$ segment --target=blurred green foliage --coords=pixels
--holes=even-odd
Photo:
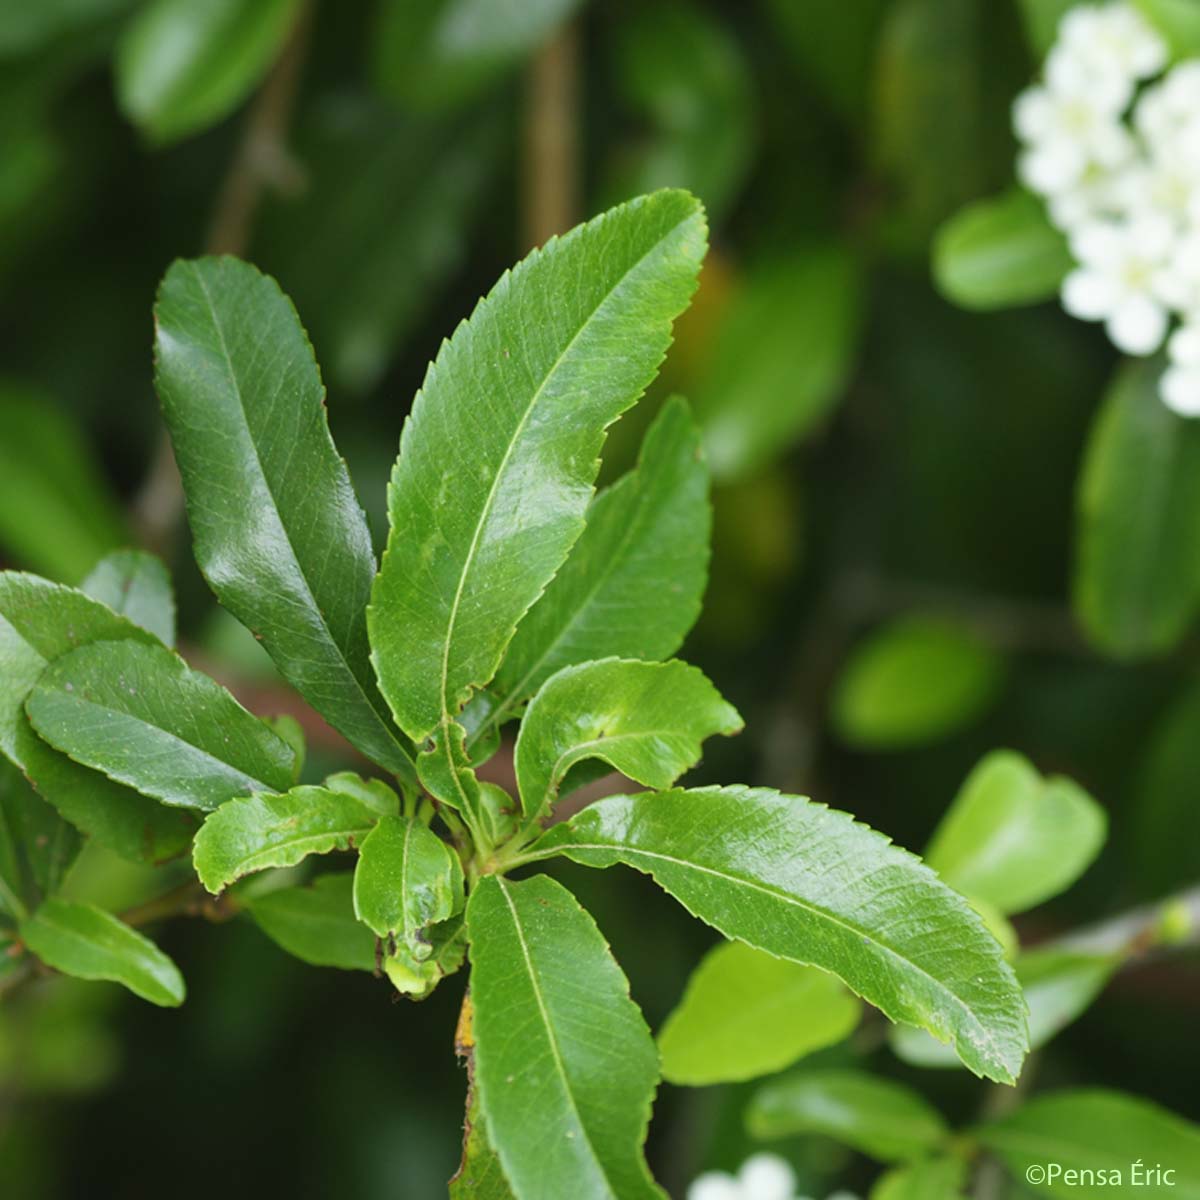
[[[76,584],[116,544],[155,540],[176,573],[182,649],[265,712],[281,695],[270,663],[212,604],[171,509],[170,474],[153,470],[160,436],[149,354],[153,289],[171,258],[215,247],[232,186],[263,190],[238,251],[274,274],[296,303],[328,375],[330,419],[379,538],[398,431],[429,358],[523,245],[531,194],[550,175],[573,221],[649,186],[686,185],[708,202],[715,246],[652,400],[612,432],[605,477],[631,467],[642,427],[671,390],[695,401],[716,475],[714,555],[705,615],[686,649],[745,715],[749,734],[713,747],[694,780],[733,778],[800,791],[849,810],[907,845],[924,845],[974,763],[1000,745],[1079,782],[1107,811],[1114,837],[1074,889],[1015,921],[1026,940],[1053,934],[1194,882],[1200,867],[1195,429],[1157,404],[1145,365],[1119,374],[1104,336],[1047,306],[998,311],[1050,295],[1062,261],[1012,186],[1009,105],[1066,6],[1057,0],[675,0],[669,3],[484,0],[189,4],[174,0],[0,0],[0,561]],[[345,974],[307,969],[264,938],[255,920],[305,956],[313,923],[352,918],[349,894],[300,874],[284,888],[244,896],[253,921],[172,923],[159,936],[189,981],[187,1005],[161,1013],[105,985],[46,979],[0,1005],[0,1195],[31,1200],[175,1195],[438,1196],[456,1162],[464,1080],[445,1070],[460,998],[445,986],[424,1006],[394,1005],[370,979],[371,939],[345,942]],[[1100,1000],[1043,1050],[1038,1075],[1054,1086],[1121,1088],[1195,1119],[1197,962],[1187,957],[1118,974]],[[639,876],[608,889],[580,867],[560,871],[597,919],[657,1030],[711,939]],[[741,1117],[754,1085],[662,1089],[648,1154],[675,1194],[702,1165],[735,1166],[750,1145]],[[530,81],[570,21],[567,165],[536,150]],[[71,901],[122,910],[152,897],[150,874],[90,845],[67,877]],[[963,1122],[984,1100],[965,1072],[922,1073],[870,1043],[864,1060]],[[878,1169],[813,1136],[780,1142],[809,1188],[868,1187]],[[53,816],[7,768],[0,770],[0,829]],[[348,764],[344,744],[310,727],[308,779]],[[1192,9],[1181,0],[1144,0],[1187,50]],[[1087,969],[1054,977],[1056,1010],[1100,983]],[[864,1065],[845,1042],[812,1058],[824,1070]],[[52,856],[24,866],[35,889],[63,863]],[[294,54],[290,99],[273,62]],[[943,632],[912,639],[914,615]],[[287,110],[264,122],[265,97]]]

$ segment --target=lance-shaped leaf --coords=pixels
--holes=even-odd
[[[636,401],[653,377],[670,341],[671,323],[690,299],[705,246],[705,222],[699,203],[685,193],[665,191],[610,211],[535,252],[504,277],[438,354],[406,423],[389,490],[391,533],[368,613],[374,661],[383,691],[406,734],[422,741],[493,677],[518,622],[554,576],[583,527],[606,427]]]
[[[928,1159],[894,1169],[881,1176],[871,1190],[869,1200],[961,1200],[965,1197],[968,1165],[964,1159],[956,1157]]]
[[[488,1135],[486,1124],[479,1106],[474,1087],[469,1092],[464,1129],[462,1157],[459,1168],[449,1182],[449,1200],[516,1200],[504,1174],[502,1166]]]
[[[1013,973],[996,941],[970,906],[913,856],[845,814],[801,798],[762,789],[727,787],[612,797],[596,803],[548,833],[531,851],[536,858],[560,853],[587,866],[606,867],[620,861],[649,874],[693,913],[725,934],[776,955],[831,971],[892,1019],[918,1025],[953,1043],[967,1066],[980,1075],[1012,1083],[1027,1048],[1025,1004]]]
[[[0,911],[7,911],[12,917],[24,917],[39,899],[57,891],[67,871],[75,860],[82,845],[80,834],[53,807],[36,794],[14,766],[0,756]]]
[[[741,719],[700,670],[677,660],[664,663],[609,659],[563,669],[545,683],[524,716],[515,751],[515,767],[525,813],[546,811],[556,800],[560,785],[573,766],[588,759],[600,759],[632,779],[651,787],[666,788],[700,759],[702,740],[715,734],[733,734],[742,728]]]
[[[1142,1098],[1107,1090],[1083,1089],[1042,1094],[1013,1113],[978,1130],[978,1139],[1001,1155],[1014,1175],[1025,1180],[1028,1167],[1054,1165],[1060,1169],[1055,1178],[1046,1170],[1030,1179],[1039,1194],[1064,1197],[1099,1193],[1099,1189],[1081,1188],[1079,1179],[1065,1180],[1066,1171],[1119,1171],[1122,1186],[1113,1190],[1114,1195],[1162,1194],[1194,1200],[1200,1200],[1200,1127]],[[1144,1174],[1158,1167],[1173,1171],[1169,1186]],[[1134,1163],[1144,1172],[1140,1182],[1131,1176]]]
[[[558,1200],[569,1195],[661,1200],[663,1194],[651,1180],[641,1153],[658,1075],[657,1055],[645,1022],[629,995],[628,983],[591,918],[564,887],[543,875],[518,883],[487,875],[472,894],[468,906],[475,1047],[474,1082],[492,1143],[515,1194],[526,1200]]]
[[[32,784],[71,824],[115,852],[132,860],[163,861],[185,850],[196,825],[190,814],[171,810],[76,763],[37,737],[24,712],[25,701],[49,663],[95,640],[123,638],[157,645],[153,636],[82,593],[32,576],[0,572],[0,751],[23,771]]]
[[[85,979],[115,981],[152,1003],[162,1006],[179,1006],[184,1000],[185,986],[177,967],[155,944],[111,914],[93,906],[53,898],[44,902],[30,918],[19,924],[21,939],[42,961],[65,974]]]
[[[207,810],[247,793],[286,791],[292,782],[294,751],[263,722],[244,709],[223,687],[188,666],[168,648],[129,641],[96,642],[63,656],[46,669],[25,705],[32,724],[43,739],[76,761],[167,804]]]
[[[383,817],[362,845],[354,879],[353,899],[356,916],[380,938],[394,936],[406,946],[418,962],[428,958],[433,948],[424,932],[430,925],[447,920],[461,909],[463,902],[463,875],[460,861],[450,847],[418,819],[395,816]]]
[[[918,1092],[892,1081],[854,1070],[827,1070],[797,1073],[767,1084],[757,1092],[746,1115],[747,1128],[754,1136],[766,1139],[813,1133],[823,1134],[882,1161],[910,1160],[924,1157],[946,1139],[949,1131],[943,1118]]]
[[[770,955],[739,942],[724,942],[709,953],[689,979],[684,998],[668,1018],[658,1037],[664,1078],[674,1083],[696,1086],[750,1079],[782,1070],[803,1056],[843,1040],[855,1029],[862,1007],[834,975]]]
[[[176,606],[169,572],[161,561],[153,555],[142,551],[126,549],[113,552],[99,561],[80,586],[80,590],[140,627],[151,633],[167,646],[174,646],[176,631]]]
[[[309,855],[349,849],[362,844],[380,819],[381,811],[344,789],[337,788],[330,779],[325,787],[300,786],[280,795],[256,795],[227,801],[208,817],[195,839],[192,862],[202,883],[214,895],[243,875],[268,868],[293,866]],[[388,789],[391,813],[396,811],[399,799]]]
[[[260,638],[283,674],[328,721],[373,760],[414,783],[411,761],[397,738],[370,668],[364,612],[376,567],[369,531],[345,466],[330,437],[324,404],[324,390],[312,350],[294,309],[275,282],[247,264],[228,258],[175,262],[163,280],[156,306],[156,384],[184,483],[197,563],[220,601]]]
[[[1107,816],[1095,801],[1069,779],[1058,777],[1044,779],[1024,757],[1005,750],[987,755],[971,773],[932,837],[924,859],[949,885],[1006,913],[1019,913],[1065,890],[1084,872],[1102,848],[1107,830]]]
[[[499,724],[562,667],[614,656],[658,661],[674,653],[697,618],[707,575],[712,511],[708,499],[709,476],[699,437],[684,401],[675,398],[667,402],[645,436],[637,467],[598,495],[587,512],[585,529],[562,567],[519,626],[489,693],[497,703],[491,720]]]
[[[306,886],[290,887],[240,899],[258,926],[274,941],[289,953],[309,964],[351,970],[375,971],[376,965],[376,938],[355,916],[352,901],[352,875],[347,873],[321,875]]]

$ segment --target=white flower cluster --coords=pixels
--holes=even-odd
[[[796,1194],[797,1181],[795,1173],[787,1161],[774,1154],[759,1153],[744,1161],[736,1177],[724,1172],[707,1172],[698,1177],[689,1188],[686,1200],[810,1200]],[[857,1200],[851,1193],[838,1192],[827,1200]]]
[[[1045,65],[1043,81],[1020,94],[1014,106],[1014,124],[1023,148],[1018,171],[1023,183],[1046,199],[1051,220],[1067,235],[1077,266],[1064,280],[1061,303],[1075,317],[1106,322],[1109,338],[1123,352],[1139,356],[1155,353],[1167,340],[1170,363],[1160,383],[1163,402],[1181,414],[1200,417],[1200,59],[1181,63],[1167,71],[1167,46],[1135,8],[1121,2],[1073,8],[1063,19]]]

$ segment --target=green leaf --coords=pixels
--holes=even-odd
[[[122,13],[131,6],[132,0],[40,0],[35,5],[14,0],[3,5],[3,20],[0,24],[0,56],[15,56],[28,54],[60,39],[89,30]]]
[[[82,578],[97,559],[125,539],[126,534],[110,487],[103,479],[82,434],[65,413],[47,397],[14,383],[0,384],[0,543],[18,562],[72,584]]]
[[[1027,952],[1016,958],[1015,971],[1029,1007],[1030,1048],[1036,1049],[1046,1044],[1063,1029],[1082,1015],[1103,990],[1112,975],[1122,962],[1122,956],[1048,947]],[[958,1066],[958,1061],[948,1048],[937,1042],[922,1030],[897,1026],[889,1030],[889,1042],[894,1052],[907,1063],[928,1068],[946,1068]]]
[[[1118,373],[1099,412],[1088,442],[1080,483],[1076,536],[1077,549],[1073,591],[1074,608],[1087,634],[1099,648],[1115,656],[1128,658],[1166,651],[1178,641],[1192,621],[1200,594],[1200,443],[1200,425],[1167,409],[1158,393],[1161,360],[1126,364]]]
[[[192,815],[172,810],[75,763],[40,739],[33,730],[23,709],[28,696],[50,663],[90,642],[118,638],[157,644],[151,635],[80,592],[29,575],[0,572],[0,752],[22,770],[34,787],[73,825],[122,857],[159,863],[184,851],[196,826]]]
[[[695,915],[724,933],[777,956],[828,970],[895,1021],[917,1024],[954,1043],[962,1060],[976,1073],[1007,1083],[1015,1078],[1027,1046],[1025,1005],[1010,967],[977,914],[917,859],[845,814],[801,798],[762,789],[728,787],[618,796],[598,802],[547,833],[532,849],[530,858],[562,854],[587,866],[606,867],[620,861],[650,875]]]
[[[636,468],[599,494],[587,511],[586,525],[565,563],[521,622],[490,691],[499,701],[492,718],[498,725],[560,668],[611,656],[657,660],[673,655],[697,618],[706,581],[712,516],[708,496],[709,477],[698,436],[684,401],[675,397],[666,403],[645,436]]]
[[[938,287],[947,298],[965,308],[983,311],[1039,302],[1054,297],[1073,262],[1065,236],[1051,225],[1042,202],[1027,192],[1015,188],[1004,194],[968,204],[941,227],[933,246],[933,274]]]
[[[850,249],[836,241],[787,253],[777,253],[751,273],[743,290],[736,295],[716,335],[694,393],[696,411],[714,477],[722,482],[743,479],[757,472],[805,437],[827,416],[842,395],[855,362],[863,305],[861,271]]]
[[[317,711],[369,757],[414,784],[412,762],[399,742],[371,669],[364,612],[376,568],[370,534],[347,471],[329,435],[320,374],[296,312],[274,281],[246,264],[227,258],[174,263],[164,278],[156,307],[156,384],[184,482],[197,562],[219,600],[260,638],[281,671]]]
[[[106,556],[96,564],[80,586],[80,590],[153,635],[169,647],[174,645],[176,633],[176,607],[170,576],[164,564],[152,554],[136,550],[118,550]]]
[[[613,88],[639,129],[636,136],[620,147],[612,163],[604,193],[616,201],[664,187],[683,187],[700,197],[715,223],[735,199],[753,159],[757,138],[754,86],[746,56],[733,32],[700,8],[672,0],[637,7],[616,25],[611,61]]]
[[[1039,1194],[1064,1197],[1097,1194],[1100,1186],[1096,1178],[1066,1180],[1065,1171],[1121,1172],[1120,1180],[1107,1179],[1103,1186],[1122,1185],[1112,1195],[1168,1193],[1183,1200],[1200,1200],[1200,1128],[1147,1100],[1113,1091],[1096,1089],[1064,1090],[1037,1097],[1012,1114],[977,1131],[978,1140],[1000,1154],[1015,1177],[1028,1180]],[[1169,1187],[1161,1187],[1161,1181],[1134,1180],[1131,1169],[1136,1162],[1144,1172],[1158,1166],[1175,1172]],[[1040,1180],[1025,1174],[1032,1165],[1048,1169]],[[1058,1178],[1048,1179],[1050,1166],[1061,1169]]]
[[[154,943],[109,913],[93,906],[52,898],[45,901],[32,916],[19,924],[20,936],[32,952],[48,965],[65,974],[89,980],[108,980],[120,983],[138,996],[160,1006],[179,1006],[185,998],[185,985],[177,967]]]
[[[747,1129],[755,1138],[770,1139],[803,1134],[820,1134],[834,1139],[879,1160],[887,1162],[919,1159],[940,1147],[950,1133],[941,1115],[914,1090],[883,1078],[852,1070],[804,1071],[767,1084],[755,1093],[746,1114]]]
[[[122,110],[153,143],[173,142],[222,120],[249,95],[279,53],[300,8],[300,0],[207,0],[199,5],[191,0],[151,0],[126,27],[116,49],[116,93]]]
[[[840,736],[851,745],[865,749],[890,750],[936,741],[977,720],[993,701],[1003,680],[1004,664],[998,653],[972,632],[955,623],[933,617],[913,616],[901,618],[877,628],[856,646],[838,678],[830,716]]]
[[[514,762],[524,811],[528,814],[547,812],[557,799],[559,788],[570,769],[586,759],[598,758],[632,779],[650,787],[665,788],[700,760],[702,740],[716,734],[734,734],[742,728],[742,720],[700,670],[677,660],[659,664],[635,660],[607,659],[565,668],[547,680],[527,709],[516,744]]]
[[[285,791],[291,785],[294,751],[263,722],[245,710],[225,689],[203,674],[192,670],[173,652],[161,646],[126,641],[94,642],[59,658],[46,669],[25,704],[31,723],[44,740],[71,758],[166,804],[208,810],[246,793]]]
[[[356,916],[380,938],[397,937],[419,962],[433,951],[425,932],[429,926],[449,919],[463,907],[463,872],[458,857],[447,844],[419,820],[398,816],[383,816],[363,844],[354,877],[353,899]]]
[[[1048,52],[1056,40],[1059,23],[1069,10],[1077,5],[1077,0],[1020,0],[1018,5],[1030,47],[1039,59]],[[1136,5],[1140,0],[1132,0]]]
[[[869,1200],[960,1200],[964,1197],[969,1165],[962,1158],[934,1158],[918,1162],[912,1165],[893,1169],[881,1177],[872,1188]]]
[[[0,758],[0,912],[7,911],[13,918],[23,918],[42,896],[55,894],[78,854],[82,843],[79,833],[53,807],[40,798],[7,760]]]
[[[383,692],[404,731],[418,743],[445,726],[477,688],[491,681],[518,622],[554,576],[582,529],[606,427],[633,404],[652,378],[670,341],[671,322],[689,302],[705,245],[704,216],[697,202],[683,192],[660,192],[614,209],[535,252],[504,277],[437,355],[406,424],[389,492],[391,535],[368,611],[373,657]]]
[[[669,1016],[658,1036],[663,1075],[671,1083],[694,1086],[745,1080],[782,1070],[801,1057],[845,1039],[857,1025],[862,1007],[834,976],[808,966],[780,959],[739,942],[725,942],[708,953],[692,975],[680,1004]]]
[[[242,898],[242,902],[262,931],[289,953],[312,965],[354,970],[374,971],[376,962],[376,938],[355,916],[352,899],[353,876],[349,873],[323,874],[306,886],[290,887]]]
[[[1133,5],[1158,31],[1165,39],[1170,49],[1172,61],[1188,60],[1200,56],[1200,5],[1194,0],[1132,0]]]
[[[491,0],[426,0],[416,5],[407,0],[382,0],[378,23],[371,40],[374,53],[373,73],[377,87],[417,109],[457,108],[504,75],[551,36],[581,5],[582,0],[523,0],[518,4],[497,5]]]
[[[1005,914],[1022,912],[1064,891],[1080,877],[1100,852],[1107,834],[1107,816],[1102,808],[1071,780],[1061,777],[1043,778],[1025,758],[1008,750],[990,753],[974,768],[932,836],[924,860],[954,889],[993,905]]]
[[[628,983],[591,918],[563,886],[543,875],[516,884],[493,875],[481,879],[468,904],[474,1014],[474,1079],[482,1112],[504,1172],[521,1200],[557,1200],[565,1196],[620,1197],[624,1200],[665,1196],[652,1181],[641,1154],[658,1075],[657,1057],[649,1031],[629,994]]]
[[[196,837],[193,849],[193,864],[202,883],[214,895],[243,875],[268,868],[293,866],[311,854],[352,849],[364,842],[382,814],[345,791],[329,787],[299,786],[281,795],[259,795],[227,801],[208,817]],[[392,812],[398,807],[398,799],[391,792]]]
[[[462,1159],[459,1168],[449,1182],[449,1200],[516,1200],[503,1173],[503,1168],[487,1133],[486,1123],[480,1110],[474,1087],[470,1088],[464,1130]]]
[[[388,952],[382,963],[384,973],[400,993],[415,1001],[426,998],[443,978],[459,970],[466,958],[467,943],[465,918],[461,912],[449,920],[431,926],[411,945],[402,941],[397,944],[389,939],[387,946]],[[461,887],[458,898],[461,905]]]

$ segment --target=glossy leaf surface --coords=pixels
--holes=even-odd
[[[38,737],[24,713],[25,701],[49,664],[79,647],[98,640],[121,638],[153,644],[153,636],[80,592],[32,576],[8,572],[0,574],[0,750],[23,771],[37,789],[75,827],[126,858],[156,862],[173,857],[188,845],[196,824],[189,814],[173,811],[74,762]]]
[[[349,873],[320,875],[307,886],[289,887],[246,898],[242,902],[262,931],[289,953],[309,964],[352,970],[374,971],[376,962],[376,938],[355,916],[352,898],[353,876]]]
[[[650,663],[634,660],[608,659],[563,669],[546,682],[530,704],[521,726],[515,749],[515,768],[525,813],[533,814],[548,810],[557,798],[559,787],[572,766],[596,757],[631,778],[650,787],[667,788],[700,758],[702,740],[717,734],[733,734],[742,728],[741,719],[701,671],[682,662]]]
[[[1064,1179],[1066,1170],[1121,1171],[1121,1194],[1136,1195],[1140,1188],[1195,1200],[1200,1197],[1200,1127],[1148,1101],[1118,1092],[1097,1089],[1065,1090],[1038,1096],[1010,1115],[977,1131],[980,1141],[1000,1154],[1016,1177],[1025,1178],[1028,1166],[1055,1163],[1064,1170],[1058,1179],[1030,1179],[1039,1194],[1064,1197],[1081,1194],[1080,1182]],[[1170,1188],[1132,1183],[1131,1166],[1137,1162],[1144,1170],[1160,1165],[1175,1172]]]
[[[559,572],[521,622],[489,693],[498,698],[497,722],[528,700],[551,675],[566,666],[613,656],[659,661],[676,652],[698,615],[707,575],[711,521],[707,467],[685,401],[669,399],[645,436],[636,468],[598,495],[587,510],[586,526]]]
[[[19,924],[20,937],[40,959],[61,972],[80,978],[118,982],[142,998],[161,1006],[177,1006],[183,1002],[185,995],[184,981],[174,963],[150,940],[109,913],[93,906],[53,898],[44,902],[32,916]]]
[[[153,555],[138,550],[117,550],[101,559],[89,573],[80,586],[80,590],[153,635],[169,647],[174,645],[176,629],[176,607],[170,576],[164,564]]]
[[[767,1084],[756,1093],[746,1114],[747,1129],[757,1138],[776,1138],[804,1134],[822,1134],[882,1161],[913,1160],[927,1155],[947,1138],[949,1130],[941,1115],[914,1090],[887,1079],[852,1070],[803,1071]]]
[[[1064,777],[1043,778],[1026,759],[1010,751],[1000,751],[987,755],[971,773],[932,837],[924,859],[952,888],[989,903],[1005,914],[1022,912],[1065,890],[1087,869],[1103,846],[1107,830],[1106,812],[1078,786]]]
[[[382,814],[347,792],[329,787],[300,786],[280,795],[258,795],[228,800],[208,817],[195,838],[192,860],[201,882],[214,895],[243,875],[268,868],[293,866],[309,855],[355,848],[363,843]],[[393,812],[399,803],[393,793]]]
[[[163,143],[180,139],[222,119],[249,94],[277,55],[300,8],[300,0],[207,0],[199,4],[186,0],[150,0],[125,30],[117,49],[117,95],[122,108],[152,142]]]
[[[606,427],[635,401],[652,378],[670,341],[671,322],[688,303],[705,247],[705,223],[699,204],[685,193],[661,192],[610,211],[529,256],[498,283],[432,363],[405,427],[389,491],[391,537],[372,595],[369,619],[374,660],[384,692],[403,730],[419,742],[443,725],[495,673],[518,621],[548,584],[582,530]]]
[[[854,1031],[862,1006],[835,977],[818,969],[775,957],[739,942],[726,942],[712,949],[693,973],[679,1006],[671,1013],[658,1036],[664,1078],[673,1083],[694,1086],[744,1080],[780,1071],[805,1055],[840,1041]]]
[[[486,1125],[472,1089],[468,1104],[464,1129],[463,1153],[459,1169],[449,1182],[449,1200],[515,1200],[487,1131]]]
[[[1090,639],[1102,650],[1119,657],[1143,656],[1168,649],[1182,636],[1195,614],[1200,591],[1200,426],[1166,408],[1158,395],[1159,361],[1129,363],[1119,371],[1091,430],[1080,480],[1073,601],[1076,613]]]
[[[356,917],[382,938],[393,936],[405,944],[419,962],[432,951],[424,932],[429,926],[447,920],[463,906],[463,875],[459,859],[447,844],[420,821],[395,815],[382,817],[361,848],[354,878],[353,898]]]
[[[542,875],[517,884],[489,875],[475,889],[468,904],[475,1036],[474,1082],[492,1141],[515,1194],[523,1200],[561,1200],[562,1196],[639,1198],[664,1196],[650,1178],[641,1154],[658,1074],[657,1054],[644,1020],[629,995],[628,984],[591,918],[561,885]]]
[[[619,861],[647,873],[695,915],[726,934],[772,954],[829,970],[894,1020],[922,1026],[944,1040],[952,1040],[962,1060],[976,1073],[1008,1083],[1017,1075],[1027,1044],[1024,1000],[999,946],[970,907],[914,857],[846,815],[800,798],[761,789],[730,787],[612,797],[598,802],[552,830],[534,847],[534,855],[562,854],[587,866],[606,867]]]
[[[1014,189],[1000,196],[973,202],[949,220],[938,233],[933,250],[933,272],[938,287],[948,299],[969,309],[988,310],[1038,302],[1054,297],[1073,262],[1065,236],[1050,224],[1043,202],[1025,191]]]
[[[259,637],[283,674],[334,727],[375,761],[412,782],[412,765],[394,730],[369,664],[365,611],[375,567],[370,534],[343,461],[338,455],[328,431],[322,382],[310,346],[295,311],[273,280],[246,264],[228,258],[175,262],[163,280],[156,305],[156,384],[184,482],[197,562],[219,600]]]
[[[60,657],[44,671],[25,706],[31,722],[41,737],[74,760],[167,804],[206,810],[251,792],[286,791],[292,782],[294,751],[263,722],[252,715],[212,679],[187,667],[183,660],[165,647],[126,640],[93,643]]]

